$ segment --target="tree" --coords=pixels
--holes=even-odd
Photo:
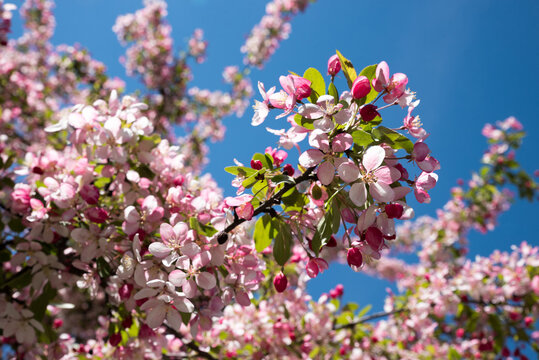
[[[412,220],[415,212],[407,200],[413,196],[419,203],[430,202],[429,192],[436,184],[439,165],[425,141],[428,134],[413,111],[419,105],[404,73],[390,73],[387,62],[366,66],[360,72],[338,50],[322,72],[314,68],[278,77],[282,90],[257,85],[263,101],[256,101],[252,125],[260,125],[271,112],[288,119],[289,129],[273,130],[284,149],[303,146],[298,165],[286,163],[287,151],[271,148],[253,155],[250,163],[226,167],[239,191],[236,197],[225,197],[213,179],[202,172],[206,157],[206,142],[224,137],[223,116],[243,113],[253,92],[248,75],[250,67],[262,67],[290,30],[289,19],[309,5],[309,1],[272,1],[244,44],[245,68],[226,67],[223,78],[232,87],[228,93],[190,88],[190,61],[204,61],[206,45],[201,30],[195,31],[185,52],[174,56],[164,1],[148,1],[143,9],[119,18],[113,30],[127,47],[125,64],[129,74],[140,77],[146,91],[133,95],[123,94],[123,81],[107,77],[105,67],[80,47],[50,45],[54,24],[51,1],[27,0],[22,8],[26,31],[21,38],[7,42],[12,6],[2,3],[0,75],[1,91],[0,181],[1,241],[0,329],[6,352],[18,358],[301,358],[402,359],[526,357],[526,353],[538,350],[536,325],[539,291],[539,248],[523,243],[510,253],[494,252],[490,257],[466,259],[468,232],[474,228],[484,232],[492,229],[513,198],[506,185],[518,189],[520,197],[536,200],[537,185],[513,157],[525,133],[515,117],[483,129],[490,144],[481,169],[466,185],[454,189],[446,206],[435,216]],[[369,309],[339,302],[344,290],[340,285],[314,302],[306,292],[306,281],[326,270],[332,261],[345,261],[353,269],[396,281],[401,292],[387,296],[384,313],[369,314]],[[402,127],[388,128],[381,117],[387,107],[407,108]],[[400,251],[418,251],[419,263],[409,265],[394,256]],[[187,135],[176,140],[172,126],[182,127]],[[347,80],[343,88],[334,79],[339,72]]]

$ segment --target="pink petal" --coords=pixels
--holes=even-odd
[[[182,296],[183,297],[179,297],[174,300],[174,306],[180,311],[184,313],[192,313],[194,310],[194,306],[191,301],[186,298]]]
[[[299,164],[305,168],[309,168],[317,165],[323,160],[324,154],[319,150],[315,149],[311,149],[302,153],[300,157],[299,158]]]
[[[186,275],[183,271],[179,270],[174,270],[169,274],[168,279],[168,281],[172,283],[174,285],[178,287],[180,287],[185,283],[186,279]]]
[[[350,134],[346,133],[341,133],[334,137],[332,144],[332,148],[334,152],[343,152],[351,148],[353,144],[353,138]]]
[[[371,183],[369,188],[370,192],[370,193],[374,199],[380,202],[389,202],[393,200],[394,196],[394,192],[392,188],[388,185],[384,183],[380,182],[374,182],[376,183]]]
[[[269,113],[269,109],[267,104],[255,100],[255,104],[254,107],[255,111],[252,120],[251,125],[253,126],[257,126],[263,123]]]
[[[401,175],[400,171],[395,168],[391,167],[383,166],[375,170],[374,174],[378,182],[381,182],[389,185],[396,181],[400,179]]]
[[[317,119],[323,117],[325,113],[323,111],[319,106],[312,104],[306,104],[299,107],[298,112],[301,115],[309,119]]]
[[[440,163],[434,157],[428,156],[424,161],[418,162],[417,163],[420,169],[428,173],[430,173],[439,169],[440,169]]]
[[[153,329],[159,327],[163,323],[166,314],[167,308],[165,305],[161,305],[154,308],[149,312],[146,319],[146,323],[149,327]]]
[[[179,330],[182,325],[182,319],[179,313],[179,312],[172,308],[167,311],[167,315],[166,318],[169,326],[175,330]]]
[[[376,218],[375,214],[376,208],[376,206],[372,205],[367,209],[367,210],[362,213],[358,219],[358,221],[357,226],[359,231],[362,231],[366,229],[373,224]]]
[[[323,152],[328,152],[329,148],[329,139],[327,133],[319,129],[314,129],[309,136],[309,143],[312,147],[317,148]]]
[[[424,160],[430,152],[430,150],[427,144],[423,142],[418,142],[414,144],[412,155],[416,162],[420,162]]]
[[[172,249],[164,244],[160,242],[155,242],[150,244],[148,249],[150,253],[157,257],[157,258],[162,259],[168,256],[170,253]]]
[[[394,197],[392,201],[396,201],[404,198],[411,190],[410,188],[401,186],[399,187],[392,188],[394,192]]]
[[[366,201],[367,197],[367,192],[365,184],[362,182],[358,183],[354,183],[351,187],[349,192],[349,196],[351,200],[356,206],[360,207],[364,205]]]
[[[331,162],[327,161],[325,161],[319,166],[317,170],[317,174],[318,178],[323,185],[328,185],[333,181],[335,172],[335,168]]]
[[[290,95],[293,95],[295,92],[295,88],[293,79],[291,75],[287,75],[289,76],[280,76],[279,81],[284,90]]]
[[[208,290],[213,289],[216,285],[216,281],[215,276],[207,272],[202,272],[196,276],[196,281],[198,285],[199,286],[204,289]]]
[[[359,169],[356,164],[351,161],[349,161],[342,164],[338,167],[338,172],[339,176],[344,182],[349,183],[350,183],[358,179],[360,173]]]
[[[195,282],[193,279],[189,279],[188,281],[183,284],[182,289],[184,293],[187,298],[192,298],[196,296],[197,292],[197,287]]]
[[[245,292],[240,290],[236,290],[236,301],[241,305],[245,307],[249,306],[251,305],[251,301],[248,294]]]
[[[366,170],[369,172],[379,167],[382,163],[385,157],[385,150],[380,146],[372,146],[367,149],[363,157],[362,163]]]
[[[161,239],[166,243],[175,242],[176,238],[176,235],[173,228],[170,224],[164,223],[163,222],[160,226],[160,231]]]

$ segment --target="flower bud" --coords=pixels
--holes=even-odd
[[[286,164],[283,168],[283,173],[289,176],[293,176],[294,174],[294,169],[291,164]]]
[[[273,281],[273,284],[277,292],[281,293],[285,291],[287,287],[288,283],[287,278],[281,271],[280,273],[276,275]]]
[[[116,346],[121,342],[122,338],[122,337],[120,333],[115,333],[109,337],[109,342],[112,346]]]
[[[352,94],[355,99],[360,99],[368,95],[371,90],[371,87],[370,82],[368,78],[364,76],[358,76],[354,82],[351,89]]]
[[[84,213],[85,216],[91,221],[97,223],[103,223],[107,220],[109,216],[107,211],[105,209],[97,207],[92,207],[94,208],[88,208]]]
[[[368,122],[372,121],[372,120],[378,116],[379,116],[379,114],[377,110],[377,106],[371,104],[367,104],[361,108],[359,112],[363,121]]]
[[[293,75],[289,75],[292,77],[294,86],[295,86],[295,95],[299,101],[310,96],[312,91],[311,86],[311,81],[301,77]]]
[[[328,66],[327,70],[329,75],[334,76],[341,70],[341,66],[340,61],[338,55],[334,54],[336,55],[331,56],[328,61]]]
[[[350,267],[351,266],[361,267],[363,260],[361,251],[357,248],[349,248],[347,252],[347,261]]]
[[[397,218],[398,219],[402,216],[403,212],[403,208],[404,209],[402,205],[398,203],[392,203],[394,204],[389,204],[385,205],[385,210],[386,214],[389,219]]]
[[[365,234],[365,238],[368,244],[374,251],[378,251],[380,250],[383,243],[383,235],[381,231],[376,227],[372,226],[367,229]]]
[[[81,197],[85,200],[87,204],[94,205],[98,204],[99,198],[99,191],[97,187],[93,185],[85,185],[81,188],[80,193]]]
[[[258,170],[262,169],[263,166],[260,160],[256,160],[252,159],[250,164],[252,169]]]

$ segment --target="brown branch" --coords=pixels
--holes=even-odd
[[[294,179],[294,183],[285,183],[284,187],[261,204],[255,209],[253,213],[253,217],[262,213],[266,212],[271,213],[274,205],[281,204],[282,196],[297,185],[303,182],[314,178],[312,173],[316,167],[312,167],[307,169],[303,174]],[[218,243],[223,244],[227,241],[228,237],[228,233],[247,220],[235,217],[234,221],[229,225],[222,231],[217,234]]]
[[[393,310],[389,312],[384,312],[376,313],[366,316],[363,317],[357,320],[344,325],[334,326],[334,330],[339,330],[351,328],[355,327],[357,325],[373,320],[385,317],[391,315],[400,313],[406,310],[405,308],[401,308],[399,309]]]

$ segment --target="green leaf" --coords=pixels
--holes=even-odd
[[[277,263],[282,266],[287,262],[291,255],[292,235],[290,226],[286,223],[280,220],[276,219],[272,219],[273,225],[278,229],[276,234],[273,252],[274,257]]]
[[[230,166],[224,168],[225,171],[231,174],[238,176],[248,177],[257,172],[257,170],[248,167],[238,166]]]
[[[372,81],[375,77],[378,64],[374,64],[364,68],[360,73],[360,76],[365,76],[370,80],[372,85]],[[371,90],[368,95],[364,98],[364,104],[372,102],[378,95],[379,94],[371,85]]]
[[[272,217],[268,214],[265,214],[256,221],[254,232],[255,247],[257,252],[261,252],[271,245],[272,240],[276,237],[277,229],[273,227]]]
[[[328,87],[328,94],[332,96],[335,100],[335,103],[338,102],[339,98],[339,94],[337,89],[333,82],[331,82]]]
[[[352,134],[353,139],[355,144],[365,147],[369,145],[373,142],[372,136],[368,133],[364,131],[360,130],[355,130]]]
[[[253,187],[256,182],[260,180],[258,180],[259,175],[263,175],[264,174],[264,170],[260,170],[250,176],[242,182],[242,186],[247,189]]]
[[[356,71],[355,70],[351,62],[347,59],[337,50],[336,53],[338,55],[341,65],[342,70],[347,80],[348,85],[351,90],[353,83],[357,77]]]
[[[304,78],[311,81],[311,86],[312,91],[309,99],[311,103],[316,103],[318,97],[325,94],[326,85],[323,77],[321,73],[316,69],[312,67],[307,69],[303,75],[303,79]]]
[[[204,235],[208,237],[210,237],[214,235],[218,232],[212,225],[203,224],[199,222],[197,218],[193,217],[192,216],[189,220],[190,227],[198,233]]]
[[[94,181],[94,186],[95,186],[100,189],[104,188],[107,185],[111,182],[111,179],[106,177],[101,177]]]
[[[448,356],[448,360],[458,360],[462,359],[461,355],[459,354],[457,350],[452,347],[449,349]]]
[[[8,223],[8,225],[11,230],[15,232],[22,232],[25,228],[25,227],[22,222],[22,219],[18,217],[12,217]]]
[[[97,258],[97,267],[98,275],[102,278],[106,278],[111,275],[112,275],[113,272],[111,267],[107,261],[102,257]]]
[[[140,164],[136,169],[136,170],[142,178],[143,177],[148,178],[148,179],[153,180],[155,176],[155,174],[147,165],[143,164]]]
[[[32,310],[34,314],[35,319],[39,322],[41,322],[45,314],[46,308],[53,298],[54,299],[57,293],[57,290],[53,288],[48,282],[44,288],[42,294],[34,300],[32,302],[30,306],[30,310]]]
[[[191,318],[191,314],[189,313],[180,312],[181,317],[184,324],[184,325],[188,325]]]
[[[395,149],[403,149],[409,153],[413,151],[414,144],[405,136],[393,130],[387,128],[383,126],[380,126],[373,130],[372,134],[378,139],[389,145]]]
[[[300,115],[301,114],[297,114],[295,115],[294,116],[294,120],[296,123],[297,124],[302,127],[309,130],[314,130],[314,124],[313,126],[314,120],[315,119],[309,119]]]
[[[283,175],[276,175],[271,178],[271,181],[276,185],[282,183],[286,183],[295,184],[295,181],[293,177],[287,175],[281,174]]]

